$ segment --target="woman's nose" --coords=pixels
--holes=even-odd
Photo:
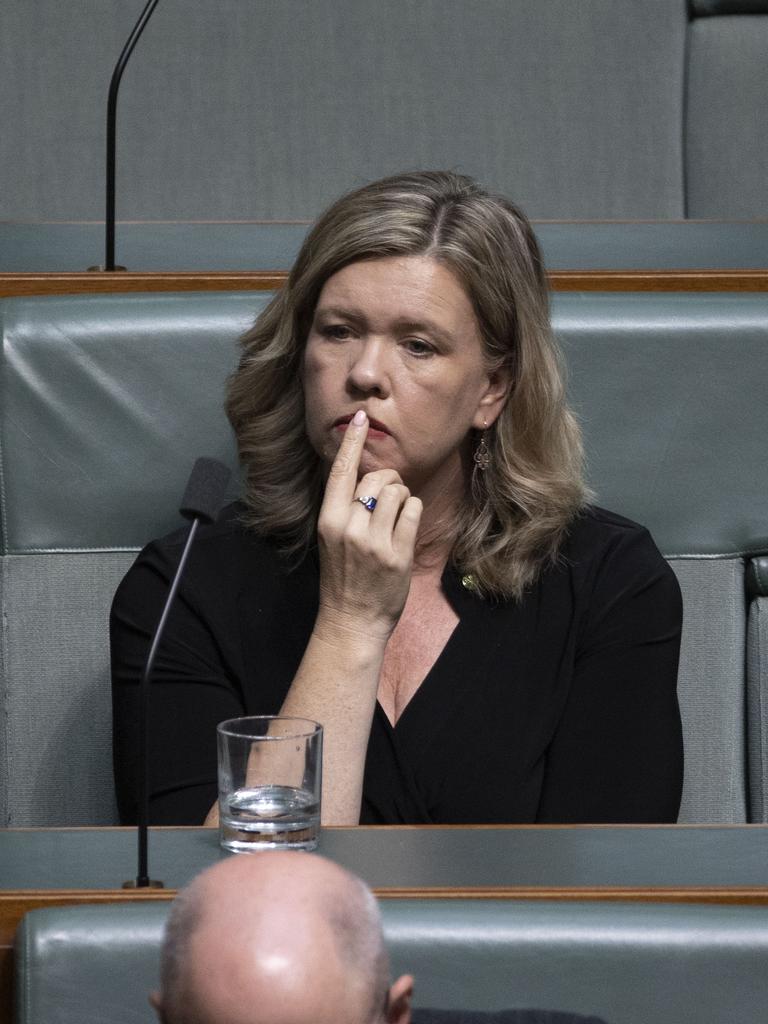
[[[382,396],[389,392],[388,348],[383,339],[375,338],[368,338],[362,340],[352,354],[348,374],[348,381],[351,388],[356,391],[367,393],[374,392]]]

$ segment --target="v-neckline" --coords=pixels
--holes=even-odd
[[[440,664],[453,644],[454,640],[462,625],[462,620],[459,618],[441,650],[424,677],[403,708],[395,723],[391,722],[383,706],[377,698],[376,704],[388,728],[393,731],[399,728],[403,720],[408,714],[413,704],[418,700],[420,695],[438,669]]]
[[[377,712],[389,732],[403,734],[402,724],[405,719],[410,720],[418,711],[419,703],[429,699],[429,692],[434,686],[434,676],[442,674],[440,670],[445,659],[451,657],[451,652],[460,638],[468,620],[473,617],[469,613],[481,600],[463,585],[455,568],[447,563],[441,576],[441,589],[458,619],[446,642],[419,685],[393,725],[378,698],[376,702]],[[426,689],[427,697],[421,696]],[[415,704],[416,712],[412,711]]]

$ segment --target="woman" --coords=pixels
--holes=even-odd
[[[545,274],[531,227],[516,207],[455,173],[410,173],[376,182],[337,201],[310,232],[285,286],[242,340],[242,362],[230,383],[227,408],[246,473],[245,498],[198,538],[156,667],[152,705],[152,818],[159,823],[202,822],[216,798],[215,724],[230,716],[283,713],[320,720],[325,728],[323,822],[674,822],[681,790],[682,746],[676,687],[681,611],[677,581],[642,527],[585,503],[579,430],[566,406],[556,348],[549,325]],[[136,682],[182,542],[176,535],[146,547],[116,594],[112,620],[116,777],[122,816],[133,818]]]

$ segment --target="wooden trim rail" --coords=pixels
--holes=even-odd
[[[271,290],[281,288],[287,277],[287,271],[255,271],[155,272],[120,271],[116,272],[0,273],[0,297],[35,295],[89,294],[121,292],[252,291]],[[664,292],[679,291],[712,292],[768,292],[768,269],[762,270],[560,270],[548,274],[552,291]]]

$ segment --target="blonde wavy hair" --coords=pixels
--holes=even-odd
[[[297,555],[313,543],[323,490],[323,469],[305,434],[302,365],[304,346],[322,287],[331,276],[355,261],[394,256],[427,255],[449,268],[467,291],[478,321],[489,371],[507,368],[511,379],[510,393],[501,414],[486,435],[491,461],[485,472],[474,471],[456,520],[451,560],[481,596],[519,599],[545,566],[555,559],[569,524],[588,498],[582,475],[582,447],[579,426],[566,405],[560,353],[550,325],[547,281],[538,245],[526,216],[505,198],[485,191],[470,178],[446,171],[408,173],[382,179],[346,195],[333,204],[309,232],[287,281],[243,338],[240,365],[229,381],[226,410],[236,435],[245,475],[246,524],[260,534],[275,536],[286,553]]]

